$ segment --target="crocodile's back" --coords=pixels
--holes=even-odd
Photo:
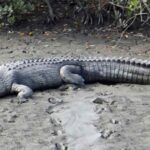
[[[18,84],[25,85],[29,87],[34,90],[39,89],[43,89],[52,87],[56,87],[62,85],[64,82],[61,77],[60,74],[60,68],[66,65],[79,65],[79,61],[69,58],[63,59],[65,58],[48,58],[44,59],[40,58],[41,59],[31,59],[19,61],[14,62],[3,65],[5,67],[8,69],[8,72],[13,72],[14,76],[13,77],[13,82],[17,83]]]
[[[28,59],[30,60],[26,60],[18,61],[2,65],[8,69],[8,72],[12,72],[14,74],[13,77],[13,82],[24,85],[28,86],[34,90],[37,89],[42,89],[52,87],[60,86],[62,83],[62,79],[61,79],[59,71],[62,64],[50,59]]]
[[[56,87],[61,85],[62,83],[62,81],[59,72],[60,66],[55,64],[50,64],[46,65],[45,64],[41,65],[36,65],[21,69],[16,71],[17,77],[17,82],[18,84],[22,84],[28,86],[34,90],[35,89],[42,89],[52,87]]]

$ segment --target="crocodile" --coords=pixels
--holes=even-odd
[[[92,83],[96,82],[105,83],[122,83],[145,84],[150,84],[150,61],[132,58],[133,59],[127,58],[121,58],[123,57],[118,58],[98,57],[77,57],[65,56],[67,57],[43,58],[34,58],[14,61],[12,62],[0,65],[0,97],[1,97],[15,93],[17,94],[20,100],[27,99],[33,95],[33,91],[51,88],[55,88],[61,86],[65,84],[71,84],[75,85],[82,86],[87,83]]]

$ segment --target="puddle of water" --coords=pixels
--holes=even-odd
[[[83,98],[86,96],[81,94],[82,95],[78,95],[78,100],[73,98],[71,99],[73,100],[66,104],[65,103],[65,107],[63,110],[57,111],[58,112],[54,113],[55,117],[59,118],[62,122],[62,126],[65,132],[67,139],[68,146],[69,150],[87,150],[85,149],[92,150],[104,150],[105,148],[105,146],[104,145],[100,145],[100,135],[95,126],[94,125],[94,120],[95,122],[98,118],[97,114],[94,111],[94,104],[87,98]]]

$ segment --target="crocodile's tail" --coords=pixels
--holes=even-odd
[[[127,59],[119,59],[110,61],[111,71],[110,79],[113,79],[120,82],[136,83],[141,84],[150,84],[150,62],[146,60],[147,61],[145,61],[138,59],[131,59],[125,58]]]
[[[150,84],[150,61],[146,60],[147,61],[144,61],[140,59],[119,58],[102,58],[104,59],[100,59],[94,62],[91,61],[88,65],[88,61],[85,69],[87,74],[86,77],[87,77],[87,81],[91,82],[93,81],[108,82],[112,82],[119,83],[117,82],[124,83],[129,83],[146,84]]]

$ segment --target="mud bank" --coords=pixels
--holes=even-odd
[[[55,89],[35,92],[33,98],[27,103],[21,105],[17,103],[17,99],[16,96],[9,96],[1,99],[0,104],[0,146],[2,150],[29,150],[33,149],[42,150],[64,149],[73,150],[138,150],[148,150],[150,146],[149,142],[150,138],[150,86],[142,85],[119,84],[117,85],[105,85],[96,83],[98,84],[87,85],[85,88],[75,90],[71,88],[65,90]],[[8,61],[24,58],[35,57],[43,57],[63,55],[75,55],[118,56],[127,56],[148,59],[150,55],[150,40],[141,33],[128,33],[120,42],[117,46],[115,45],[120,35],[113,32],[110,33],[106,32],[94,34],[85,34],[87,35],[71,32],[63,32],[62,29],[58,29],[42,32],[34,31],[32,36],[28,36],[26,29],[19,31],[0,34],[0,57],[1,63]]]

